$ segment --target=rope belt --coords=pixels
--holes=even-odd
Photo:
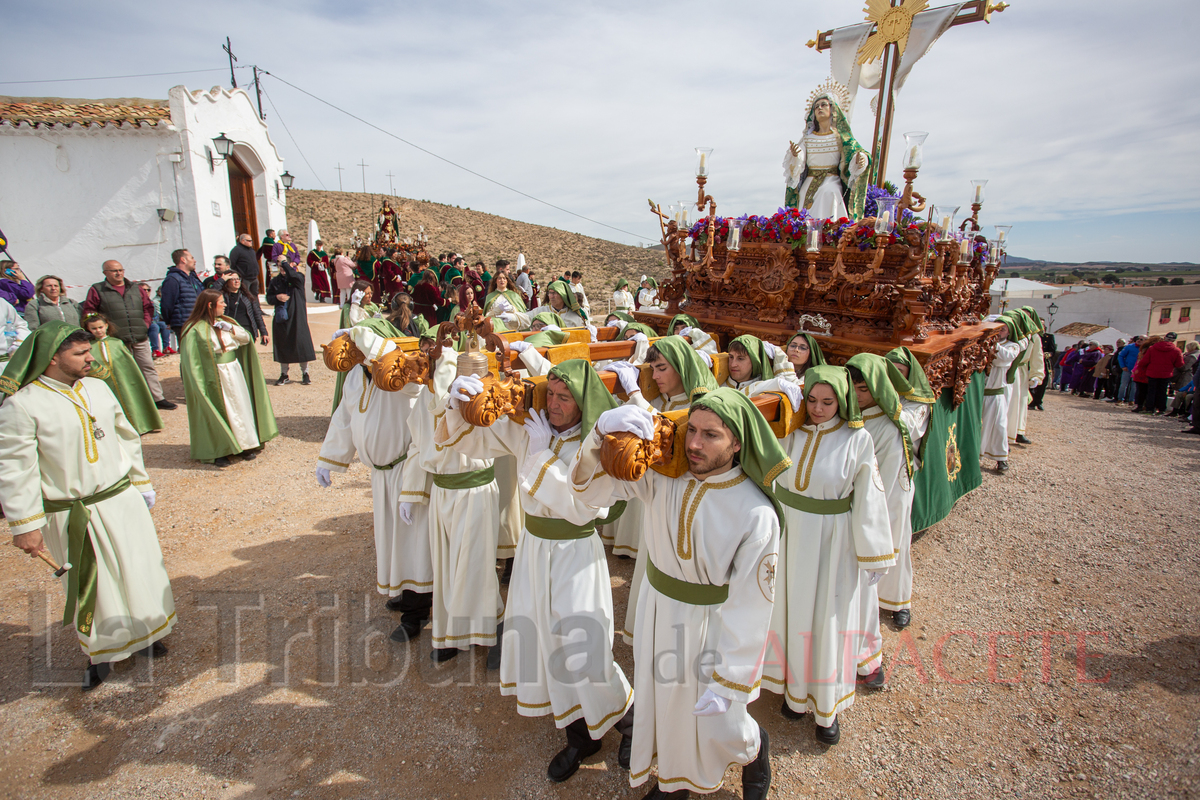
[[[433,483],[440,488],[454,490],[460,490],[484,486],[494,481],[494,465],[486,468],[469,472],[444,474],[433,474]]]
[[[377,470],[384,471],[392,470],[395,467],[407,459],[408,453],[404,452],[391,462],[385,465],[375,465],[373,468]]]
[[[538,538],[560,541],[582,539],[589,537],[595,532],[595,523],[591,522],[585,525],[576,525],[563,520],[525,515],[525,528],[532,535]]]
[[[655,590],[672,599],[692,605],[719,605],[727,600],[729,592],[729,585],[696,584],[674,578],[660,571],[647,556],[646,561],[646,578]]]
[[[88,636],[92,628],[97,586],[97,567],[94,547],[89,533],[90,511],[87,507],[117,496],[132,486],[127,475],[110,487],[88,497],[71,500],[56,501],[43,498],[43,506],[46,513],[69,511],[67,524],[68,540],[68,559],[73,566],[67,573],[68,581],[66,604],[64,611],[63,624],[68,626],[74,619],[77,605],[80,619],[77,627],[80,634]]]
[[[826,500],[807,497],[791,491],[779,484],[775,484],[775,490],[776,498],[783,504],[803,512],[820,515],[835,515],[849,512],[852,507],[853,492],[844,498]]]

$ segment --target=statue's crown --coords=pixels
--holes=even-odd
[[[847,113],[850,100],[850,95],[847,87],[829,76],[825,82],[821,84],[810,94],[806,108],[811,111],[812,107],[818,98],[824,95],[829,95],[843,112]]]

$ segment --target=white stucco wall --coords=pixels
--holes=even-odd
[[[172,121],[140,125],[59,125],[35,127],[28,124],[0,123],[0,225],[9,240],[9,251],[32,281],[47,273],[63,277],[71,297],[82,301],[88,286],[102,280],[101,263],[109,258],[121,261],[130,280],[160,281],[170,264],[170,251],[182,246],[190,250],[200,263],[210,266],[215,255],[229,252],[235,242],[227,166],[221,163],[211,172],[205,149],[221,131],[236,142],[244,164],[254,177],[259,238],[265,229],[286,227],[286,192],[275,193],[275,184],[285,167],[245,90],[192,92],[179,85],[169,92]],[[176,210],[177,218],[169,223],[159,220],[157,208]]]
[[[1054,330],[1073,322],[1082,322],[1109,326],[1130,335],[1146,335],[1150,308],[1149,298],[1098,288],[1089,290],[1064,293],[1053,299],[1023,299],[1010,302],[1010,307],[1028,305],[1036,309],[1044,320],[1049,321],[1048,307],[1052,302],[1059,307],[1053,319]]]

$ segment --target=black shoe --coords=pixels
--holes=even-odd
[[[840,727],[836,714],[830,727],[824,727],[820,725],[815,725],[815,737],[819,743],[831,746],[836,745],[840,740]]]
[[[310,377],[308,373],[304,373],[302,377],[301,385],[311,385],[311,381]]]
[[[291,383],[290,377],[284,375],[277,379],[274,385],[278,386]]]
[[[223,456],[215,459],[213,463],[215,467],[222,468],[232,465],[228,457]]]
[[[743,800],[766,800],[771,783],[771,772],[769,756],[769,738],[766,730],[759,726],[760,740],[760,746],[758,754],[754,761],[743,766],[742,780]]]
[[[452,659],[458,656],[460,651],[456,648],[435,648],[431,653],[430,658],[436,663],[443,663]]]
[[[1189,428],[1181,431],[1181,433],[1188,434],[1200,434],[1200,429],[1196,428]]]
[[[516,557],[504,559],[504,567],[500,577],[500,584],[506,586],[509,584],[513,570],[513,565]]]
[[[1018,434],[1014,440],[1019,444],[1032,444],[1031,440],[1022,434]]]
[[[488,671],[495,671],[500,670],[502,654],[503,626],[503,621],[497,624],[496,634],[497,640],[495,645],[489,647],[486,663],[486,667]]]
[[[177,404],[164,398],[155,402],[155,407],[160,410],[172,410],[178,408]]]
[[[792,709],[785,698],[781,707],[781,713],[784,718],[795,721],[804,719],[806,712],[797,711]]]
[[[618,765],[627,771],[630,769],[632,749],[632,735],[622,735],[618,750]]]
[[[386,608],[390,611],[399,611],[403,610],[403,594],[397,595],[388,599],[385,604]]]
[[[85,692],[90,691],[97,687],[107,678],[111,671],[111,665],[106,662],[89,664],[85,673],[81,688]]]
[[[893,612],[893,619],[895,626],[899,629],[906,628],[911,622],[911,611],[908,609],[904,609]]]
[[[649,793],[644,796],[641,800],[687,800],[690,796],[690,792],[687,788],[668,793],[663,791],[660,786],[656,783]]]
[[[411,620],[404,620],[390,635],[390,640],[400,643],[407,642],[418,638],[421,630],[424,626],[423,621]],[[434,650],[434,661],[440,660],[436,657],[436,654],[444,651]],[[451,650],[452,653],[457,654],[458,650]]]
[[[858,676],[858,684],[867,689],[882,689],[885,685],[885,680],[881,665],[872,672],[864,676],[862,675]]]
[[[240,454],[243,459],[247,461],[256,459],[258,455],[258,451],[252,450],[246,450]]]
[[[161,641],[157,641],[152,645],[137,652],[136,655],[143,657],[161,658],[167,655],[169,651],[165,643]]]
[[[577,771],[583,759],[595,754],[601,749],[602,741],[592,740],[590,744],[581,749],[569,745],[555,755],[548,766],[547,773],[549,779],[557,783],[565,782]]]
[[[1009,470],[1009,464],[1007,460],[1002,461],[997,461],[997,467],[996,467],[999,472],[1004,473]]]

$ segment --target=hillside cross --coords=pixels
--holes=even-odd
[[[859,64],[871,63],[882,55],[883,61],[879,81],[879,87],[885,87],[876,106],[876,116],[870,160],[872,172],[871,183],[881,187],[885,180],[887,159],[893,119],[897,72],[907,44],[914,17],[927,10],[928,0],[867,0],[865,10],[867,21],[874,24],[870,34],[858,51],[857,60]],[[958,5],[957,11],[947,28],[977,22],[991,23],[991,13],[1004,11],[1010,5],[1005,2],[993,3],[989,0],[969,0]],[[822,52],[832,47],[831,36],[836,30],[819,31],[816,38],[807,42],[807,46]],[[944,11],[949,5],[929,10],[929,13]]]
[[[365,165],[365,159],[361,159],[359,165],[362,169],[363,187],[363,192],[366,193],[365,178],[365,168],[370,165]]]

